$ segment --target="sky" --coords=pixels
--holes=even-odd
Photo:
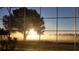
[[[56,7],[41,7],[41,17],[45,18],[44,19],[46,29],[44,30],[56,30],[56,19],[52,19],[53,17],[57,17],[57,11]],[[74,18],[58,18],[58,29],[61,30],[73,30],[74,28]],[[74,17],[75,15],[75,8],[73,7],[71,8],[70,6],[69,8],[65,7],[59,7],[58,10],[58,17]],[[3,24],[1,19],[3,19],[1,18],[5,15],[8,15],[8,12],[6,8],[2,8],[4,9],[0,9],[0,26],[1,28],[5,26],[1,25]],[[30,9],[35,9],[40,15],[40,8],[38,7],[27,7]],[[77,18],[76,19],[76,23],[77,27],[76,25],[78,31],[79,29],[79,18]],[[78,17],[79,16],[78,12],[79,14],[78,8],[76,8],[76,16]],[[17,8],[12,8],[12,10],[16,9]]]

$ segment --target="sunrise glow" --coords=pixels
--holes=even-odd
[[[39,40],[39,36],[35,30],[34,29],[30,29],[26,39],[29,40]]]

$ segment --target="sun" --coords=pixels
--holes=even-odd
[[[29,30],[28,34],[26,39],[31,40],[39,40],[39,36],[36,31],[32,28],[32,29]]]

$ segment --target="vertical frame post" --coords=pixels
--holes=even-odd
[[[26,39],[26,33],[25,32],[26,32],[25,28],[25,24],[26,14],[26,8],[24,8],[24,25],[23,23],[24,28],[24,42]]]
[[[74,51],[76,51],[76,6],[75,8],[75,12],[74,23]]]
[[[56,7],[56,14],[57,12],[56,17],[56,43],[58,43],[58,7]]]

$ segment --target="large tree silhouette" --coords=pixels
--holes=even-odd
[[[41,18],[39,14],[38,14],[36,10],[25,8],[20,8],[12,11],[14,12],[9,16],[7,15],[3,16],[3,24],[6,29],[10,29],[8,28],[12,29],[10,30],[17,29],[17,31],[23,32],[24,28],[25,25],[25,29],[27,31],[32,28],[34,28],[37,32],[38,34],[42,34],[43,33],[45,28],[43,18]],[[10,23],[9,21],[10,19]],[[25,20],[24,19],[25,17]],[[25,24],[24,23],[25,21]]]

